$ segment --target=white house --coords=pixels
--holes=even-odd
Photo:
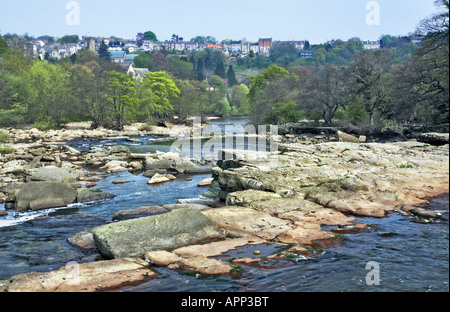
[[[379,50],[381,46],[381,42],[379,41],[363,41],[364,49],[367,50]]]

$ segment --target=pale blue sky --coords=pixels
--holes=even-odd
[[[169,1],[157,0],[78,0],[80,11],[80,24],[69,26],[66,22],[66,16],[70,13],[66,8],[67,0],[0,0],[0,34],[13,33],[22,34],[27,33],[34,36],[46,35],[61,36],[67,34],[98,36],[116,36],[126,38],[135,38],[137,33],[152,30],[160,40],[169,40],[173,33],[189,39],[197,35],[211,35],[219,40],[228,39],[244,39],[255,41],[262,37],[271,37],[275,40],[308,40],[312,43],[322,43],[333,38],[346,40],[352,37],[359,37],[363,40],[377,40],[382,34],[406,35],[414,30],[419,21],[437,11],[432,0],[378,0],[380,11],[380,24],[371,26],[366,23],[366,15],[370,13],[365,7],[369,0],[240,0],[173,0]]]

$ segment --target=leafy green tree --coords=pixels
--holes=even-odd
[[[134,66],[137,68],[146,68],[152,71],[156,68],[156,62],[154,61],[153,54],[141,52],[138,56],[134,58]]]
[[[99,57],[94,51],[87,49],[85,49],[76,54],[77,56],[75,60],[75,64],[83,64],[88,63],[93,61],[98,63],[100,62],[100,58]]]
[[[171,77],[168,73],[161,71],[157,72],[150,72],[143,80],[139,88],[140,109],[144,109],[148,117],[155,115],[162,116],[166,116],[172,113],[174,109],[171,103],[171,99],[178,97],[180,91]]]
[[[274,109],[271,111],[269,115],[265,117],[265,123],[272,124],[283,124],[291,122],[292,123],[296,123],[300,121],[300,120],[304,118],[302,111],[298,109],[297,105],[294,101],[290,101],[286,103],[278,103],[274,105]]]
[[[276,65],[272,65],[265,69],[259,76],[253,76],[249,78],[250,83],[249,96],[250,103],[252,104],[255,100],[257,93],[264,89],[264,87],[272,81],[275,81],[290,76],[289,71],[283,68]]]
[[[299,77],[285,69],[276,65],[271,65],[258,76],[249,77],[250,85],[248,96],[250,107],[250,115],[254,124],[259,124],[268,120],[267,116],[273,116],[274,107],[275,103],[282,103],[289,102],[294,97],[296,96],[292,94],[298,92],[298,87],[295,85],[299,82]]]
[[[115,123],[114,127],[119,130],[123,130],[125,117],[129,110],[134,108],[139,104],[136,92],[137,86],[137,82],[132,78],[126,74],[122,74],[116,71],[111,71],[109,74],[109,78],[107,82],[107,99],[112,117]]]
[[[173,59],[169,61],[170,65],[170,73],[175,77],[179,79],[186,80],[195,80],[196,78],[196,73],[194,70],[194,66],[192,63],[179,59]]]
[[[80,40],[78,35],[66,35],[59,39],[58,38],[58,43],[62,44],[71,43],[79,43]]]
[[[105,43],[103,40],[99,48],[98,54],[100,58],[101,59],[102,59],[109,62],[110,60],[111,62],[111,54],[108,49],[108,47]]]
[[[1,56],[7,52],[8,50],[8,46],[7,41],[0,36],[0,56]]]
[[[271,49],[269,58],[272,62],[284,65],[287,65],[293,62],[298,58],[299,54],[300,51],[296,48],[294,44],[290,42],[285,42],[274,45]]]
[[[86,116],[79,116],[82,118],[89,118],[92,122],[92,128],[105,127],[110,126],[109,113],[109,105],[106,99],[107,93],[107,88],[108,74],[101,69],[100,65],[94,61],[82,65],[78,64],[71,68],[71,82],[73,91],[76,98],[80,103],[82,108],[81,112]]]
[[[158,41],[157,37],[154,32],[150,31],[148,31],[144,33],[144,37],[146,40],[150,40],[156,42]]]
[[[62,66],[39,61],[35,61],[29,71],[27,76],[31,98],[29,109],[30,116],[35,120],[52,122],[59,126],[63,124],[67,119],[75,113],[72,98],[72,91],[70,77],[70,73],[65,70]]]
[[[228,96],[228,100],[232,108],[235,108],[235,114],[242,115],[247,115],[249,112],[249,104],[247,96],[249,92],[249,90],[247,86],[243,84],[239,84],[241,85],[235,85],[231,90],[231,91]]]

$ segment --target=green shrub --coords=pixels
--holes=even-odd
[[[14,150],[13,149],[11,145],[1,144],[0,145],[0,154],[4,155],[5,154],[12,154]]]
[[[54,122],[50,121],[37,121],[31,125],[31,128],[35,128],[41,131],[55,130],[59,129],[58,125]]]
[[[10,142],[10,138],[9,134],[5,131],[0,131],[0,143],[3,143]]]

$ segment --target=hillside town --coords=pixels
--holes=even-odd
[[[106,44],[111,54],[111,61],[117,63],[131,64],[136,56],[142,52],[147,53],[161,51],[174,51],[180,53],[199,51],[207,49],[220,51],[229,56],[244,57],[252,53],[266,56],[270,55],[271,48],[279,44],[292,44],[297,49],[301,51],[300,57],[305,58],[311,58],[313,53],[307,40],[302,40],[282,41],[271,38],[260,38],[257,43],[244,40],[228,40],[209,42],[200,42],[192,40],[186,41],[181,37],[174,35],[171,40],[159,41],[150,40],[146,39],[143,33],[138,33],[135,39],[124,39],[112,37],[108,38],[83,36],[78,42],[72,43],[58,43],[58,38],[47,36],[43,36],[30,41],[26,45],[29,52],[35,57],[44,60],[51,58],[57,60],[77,54],[80,50],[89,49],[94,51],[98,51],[103,41]],[[365,50],[380,50],[381,40],[368,40],[366,41],[361,41]],[[420,44],[423,38],[408,38],[412,44]],[[331,40],[326,43],[332,46],[337,41]]]

